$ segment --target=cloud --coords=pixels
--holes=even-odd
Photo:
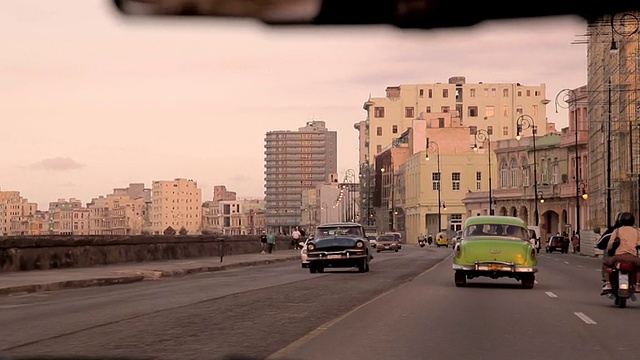
[[[79,169],[84,167],[84,165],[71,158],[67,157],[56,157],[54,158],[50,158],[44,159],[31,165],[31,168],[35,170],[58,171],[63,171]]]

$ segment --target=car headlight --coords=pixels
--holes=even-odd
[[[315,245],[313,243],[309,243],[307,246],[307,250],[309,251],[313,251],[315,249]]]
[[[356,245],[356,248],[363,248],[364,246],[364,242],[362,241],[357,241],[355,245]]]

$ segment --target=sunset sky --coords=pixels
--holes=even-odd
[[[211,198],[213,185],[223,184],[243,197],[263,197],[263,135],[270,130],[295,130],[311,119],[326,120],[328,128],[338,131],[340,174],[349,168],[357,169],[357,133],[352,124],[366,117],[362,105],[369,95],[384,96],[384,87],[403,83],[444,82],[451,76],[466,76],[468,82],[518,82],[529,85],[547,83],[548,117],[562,127],[567,125],[566,112],[554,113],[553,101],[560,90],[586,84],[586,46],[570,44],[586,30],[584,22],[571,18],[557,18],[545,21],[495,22],[476,27],[452,30],[406,31],[382,27],[299,29],[274,29],[251,21],[191,20],[129,21],[115,12],[108,0],[4,0],[0,20],[0,110],[1,126],[0,189],[18,191],[42,207],[58,198],[76,197],[85,202],[131,183],[182,177],[196,180],[203,189],[203,201]]]

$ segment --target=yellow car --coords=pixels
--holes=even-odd
[[[449,242],[448,234],[445,232],[440,232],[436,235],[435,239],[435,243],[437,247],[443,246],[448,248]]]

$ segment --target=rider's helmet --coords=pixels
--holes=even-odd
[[[620,219],[623,213],[626,213],[622,211],[621,211],[617,213],[615,219],[614,227],[618,227],[621,226],[620,223]]]
[[[629,212],[621,212],[619,216],[619,222],[620,226],[634,226],[635,224],[635,217],[633,213]]]

